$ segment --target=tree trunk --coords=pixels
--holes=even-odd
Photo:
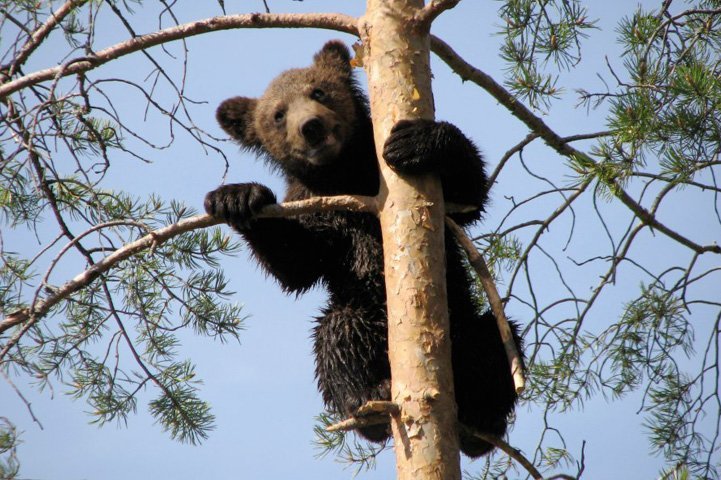
[[[444,217],[443,197],[439,179],[433,176],[399,178],[382,160],[383,145],[393,125],[400,119],[433,118],[434,110],[430,79],[430,40],[428,27],[419,24],[417,15],[423,7],[423,0],[367,0],[367,11],[360,24],[360,32],[364,47],[363,62],[368,75],[370,101],[376,146],[381,169],[382,183],[379,195],[380,218],[383,235],[385,275],[388,309],[389,354],[392,376],[392,399],[401,409],[392,422],[397,464],[398,479],[461,479],[460,471],[455,402],[451,364],[448,310],[445,278]]]

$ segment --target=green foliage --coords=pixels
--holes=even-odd
[[[597,340],[596,344],[608,349],[608,369],[611,373],[603,385],[619,396],[640,386],[645,372],[648,374],[652,383],[656,383],[658,379],[666,377],[672,372],[678,374],[673,355],[678,348],[685,357],[692,353],[693,331],[686,317],[682,299],[656,287],[648,287],[641,285],[641,296],[626,306],[623,316],[618,323]]]
[[[535,317],[527,329],[526,342],[531,341],[526,399],[542,406],[549,414],[581,408],[586,401],[600,394],[610,399],[641,397],[640,411],[652,450],[676,467],[663,472],[664,478],[718,478],[719,419],[718,366],[719,338],[718,319],[721,314],[718,298],[694,298],[689,292],[703,279],[708,277],[713,291],[718,281],[718,261],[696,251],[667,253],[658,243],[666,235],[684,247],[694,243],[685,238],[684,224],[665,225],[666,231],[641,248],[638,240],[648,221],[665,222],[659,212],[662,203],[671,204],[672,192],[684,188],[703,193],[716,217],[701,221],[718,227],[718,169],[721,146],[721,4],[717,1],[692,1],[681,5],[659,2],[666,10],[647,11],[641,8],[622,20],[616,32],[624,54],[618,64],[609,59],[609,75],[614,86],[599,94],[579,89],[583,105],[606,108],[609,134],[604,134],[584,152],[566,158],[575,185],[593,185],[593,207],[612,246],[609,254],[574,263],[583,269],[598,262],[609,266],[589,295],[580,294],[559,265],[560,261],[540,245],[542,230],[529,239],[511,227],[505,230],[519,246],[508,252],[487,246],[486,236],[481,244],[496,265],[505,256],[512,275],[500,278],[508,284],[508,297],[529,306]],[[537,15],[554,3],[506,1],[501,10],[505,20],[506,45],[502,54],[512,67],[509,85],[515,93],[537,107],[533,92],[544,92],[538,98],[552,98],[555,78],[536,74],[541,69],[530,58],[550,60],[562,67],[574,64],[551,57],[548,27],[552,22]],[[643,279],[638,291],[627,291],[627,301],[616,318],[605,318],[601,331],[588,325],[589,312],[604,292],[635,268]],[[568,295],[545,306],[535,293],[539,284],[530,273],[536,249],[549,259]],[[607,219],[596,199],[618,204],[619,197],[634,212],[627,230],[621,229],[618,209]],[[567,460],[565,447],[558,452],[540,442],[535,461]],[[656,250],[657,262],[651,268],[636,258],[640,248]],[[524,272],[528,277],[529,294],[524,297],[516,284]],[[690,316],[705,304],[712,313]],[[703,329],[707,339],[696,338],[694,325]],[[535,91],[522,84],[535,77]],[[543,55],[533,57],[530,52],[544,48]],[[707,342],[703,352],[696,352],[701,342]],[[545,224],[537,219],[526,224]],[[575,307],[561,310],[561,304]]]
[[[594,27],[594,22],[588,19],[587,9],[577,0],[566,1],[548,0],[509,0],[503,2],[499,10],[499,15],[504,24],[500,34],[504,36],[504,44],[501,51],[501,55],[508,65],[508,77],[506,84],[515,95],[528,102],[535,108],[550,106],[550,100],[557,97],[560,92],[557,86],[557,76],[546,72],[546,66],[550,63],[564,69],[571,68],[580,62],[581,58],[580,40],[586,36],[585,31]]]
[[[213,417],[206,402],[199,399],[193,366],[188,360],[178,360],[180,341],[176,333],[190,327],[197,334],[222,340],[236,339],[243,325],[239,305],[221,303],[231,295],[216,256],[235,253],[238,246],[220,233],[219,229],[189,232],[159,246],[154,251],[132,257],[97,281],[69,297],[55,312],[65,318],[56,331],[42,324],[34,328],[35,344],[23,346],[9,358],[45,386],[53,376],[66,380],[75,398],[87,398],[95,422],[102,424],[112,421],[126,423],[128,415],[136,411],[138,394],[150,384],[161,391],[160,397],[150,403],[150,411],[173,438],[194,443],[205,438],[212,427]],[[174,223],[192,213],[177,204],[167,207],[154,197],[144,204],[125,195],[97,192],[95,210],[82,212],[82,216],[99,217],[107,221],[125,218],[124,222],[101,229],[100,239],[123,231],[145,233],[147,229],[168,223]],[[2,272],[9,286],[20,285],[27,276],[27,263],[6,255]],[[4,311],[13,311],[22,306],[19,293],[8,289],[2,291]]]
[[[161,395],[150,404],[151,413],[156,417],[165,430],[170,432],[172,437],[181,441],[195,444],[207,437],[209,432],[213,427],[214,417],[210,412],[210,405],[200,399],[197,395],[197,388],[192,384],[197,382],[192,364],[187,361],[180,363],[175,363],[161,372],[160,378],[154,379],[159,385],[163,385]]]
[[[39,216],[42,210],[41,204],[42,198],[22,171],[20,162],[3,159],[4,164],[0,174],[1,181],[0,186],[0,220],[12,227],[35,222],[40,220]]]
[[[204,440],[215,423],[209,404],[200,397],[201,380],[196,376],[193,363],[182,355],[182,339],[186,331],[221,342],[237,340],[244,323],[240,306],[232,302],[227,280],[220,266],[220,257],[236,254],[240,245],[216,228],[186,232],[123,261],[70,295],[64,294],[48,314],[52,321],[32,317],[15,327],[3,325],[0,361],[5,372],[24,373],[44,389],[59,381],[73,397],[86,401],[94,424],[124,423],[144,403],[159,425],[177,440],[194,443]],[[191,217],[195,212],[176,201],[168,201],[151,194],[144,198],[106,187],[106,178],[118,158],[148,160],[139,152],[162,148],[131,129],[114,104],[106,80],[96,82],[79,75],[72,84],[60,81],[6,98],[0,108],[0,322],[58,294],[69,279],[59,269],[83,272],[129,243],[157,229]],[[68,58],[87,50],[94,37],[95,15],[107,2],[85,2],[85,11],[72,11],[60,23],[61,32],[52,35],[53,47],[66,48]],[[151,109],[166,115],[202,144],[206,134],[177,113],[185,101],[181,90],[166,76],[169,86],[155,82],[149,92],[143,84],[132,84]],[[50,2],[0,2],[3,13],[13,13],[13,23],[3,14],[3,35],[13,31],[21,47],[27,39],[19,24],[25,22],[29,33],[48,18]],[[1,465],[3,478],[11,478],[17,471],[13,449],[3,447],[13,431],[9,427],[2,430],[0,452],[13,454]],[[19,229],[31,229],[40,246],[12,244],[17,251],[8,250],[7,235]],[[174,106],[152,98],[155,87],[179,92]],[[133,2],[121,2],[116,14],[127,14]],[[0,74],[7,75],[18,70],[3,63]],[[4,61],[13,60],[16,50],[5,52]],[[169,143],[175,140],[175,133],[171,130]]]
[[[5,480],[13,480],[17,478],[20,466],[17,458],[16,451],[19,441],[16,429],[10,421],[4,417],[0,417],[0,479]]]
[[[491,480],[511,478],[516,478],[518,471],[512,460],[508,456],[494,452],[476,462],[482,463],[482,466],[475,466],[474,471],[463,471],[463,478],[470,480]],[[510,471],[514,473],[509,475]]]
[[[349,433],[341,431],[329,432],[326,428],[345,419],[335,414],[323,413],[316,418],[316,425],[314,426],[315,444],[319,452],[318,457],[322,458],[332,453],[341,462],[355,467],[355,475],[363,471],[375,469],[376,465],[376,458],[389,447],[387,442],[380,445],[370,443],[361,439],[353,432]]]
[[[497,227],[484,223],[487,233],[476,240],[511,310],[528,308],[517,317],[525,327],[528,381],[524,399],[545,422],[533,462],[549,471],[573,465],[573,449],[550,422],[555,413],[580,409],[591,397],[641,399],[639,409],[652,449],[667,461],[661,479],[718,478],[719,414],[718,370],[721,305],[716,297],[693,292],[698,285],[717,287],[719,270],[716,252],[665,249],[668,233],[657,228],[641,242],[636,240],[651,229],[616,200],[626,193],[657,222],[665,221],[658,207],[679,188],[692,189],[709,203],[720,223],[718,174],[721,133],[721,0],[691,0],[684,3],[658,1],[658,10],[636,9],[616,29],[623,58],[609,60],[604,92],[594,93],[579,88],[583,105],[606,108],[608,131],[586,137],[586,150],[568,158],[549,158],[568,167],[565,187],[536,173],[520,158],[529,177],[514,177],[513,182],[540,181],[551,190],[531,192],[526,200],[507,199],[512,206]],[[108,181],[120,162],[151,161],[154,153],[169,146],[181,132],[207,151],[218,152],[215,140],[194,124],[185,94],[185,73],[164,70],[179,60],[162,48],[143,51],[153,72],[143,83],[127,78],[104,78],[96,71],[35,85],[0,102],[0,320],[55,295],[67,279],[60,265],[82,272],[130,242],[194,213],[181,204],[151,195],[139,196],[109,188]],[[92,422],[125,424],[138,408],[146,408],[170,437],[193,444],[202,441],[213,428],[214,419],[182,340],[190,333],[220,341],[237,340],[242,328],[242,310],[230,301],[228,282],[220,267],[222,256],[236,253],[239,246],[217,228],[185,233],[127,259],[57,304],[48,315],[2,332],[0,363],[8,374],[25,374],[44,389],[60,382],[72,396],[87,403]],[[500,3],[502,57],[507,64],[506,85],[519,101],[545,111],[560,94],[560,73],[581,63],[583,38],[595,27],[587,12],[603,4],[576,0],[505,0]],[[61,53],[58,64],[99,50],[95,19],[114,15],[129,30],[133,11],[142,1],[108,2],[95,0],[64,18],[48,41]],[[16,78],[27,65],[11,65],[14,56],[59,2],[0,0],[1,76]],[[370,446],[352,434],[328,433],[324,427],[341,419],[322,415],[316,432],[322,456],[331,453],[361,470],[371,468],[383,447]],[[146,107],[145,115],[168,119],[168,141],[150,139],[115,105],[118,86],[139,95],[131,100]],[[18,472],[15,428],[3,418],[0,424],[0,478],[15,478]],[[605,290],[630,283],[641,287],[625,290],[616,315],[593,318]],[[502,478],[518,467],[507,456],[497,453],[484,459],[478,478]],[[573,259],[595,225],[609,237],[609,252],[582,252],[584,260]],[[38,241],[37,249],[6,240],[16,231],[29,231]],[[166,1],[158,25],[178,21]],[[571,232],[558,242],[559,218],[568,219]],[[531,218],[516,219],[516,213],[539,199]],[[661,259],[650,268],[640,260],[650,251]],[[596,202],[600,197],[614,208],[608,216]],[[477,288],[478,305],[486,307],[485,294]],[[592,271],[590,284],[580,275]],[[583,472],[583,449],[577,472]]]
[[[11,312],[23,307],[22,293],[23,287],[28,287],[28,282],[33,276],[30,267],[30,262],[11,252],[0,252],[0,257],[3,261],[0,265],[0,312]]]
[[[547,468],[557,469],[571,463],[572,458],[570,454],[566,449],[561,448],[548,447],[545,450],[541,459],[541,465]]]
[[[503,236],[493,236],[483,248],[484,256],[490,271],[494,279],[498,279],[502,271],[509,272],[521,256],[522,249],[520,240],[513,235],[508,234]]]
[[[602,161],[618,165],[627,170],[637,170],[646,166],[649,157],[659,160],[659,173],[670,182],[678,184],[691,181],[698,172],[717,162],[721,135],[721,16],[712,10],[703,10],[705,2],[700,2],[697,9],[692,8],[672,17],[664,17],[658,12],[639,9],[622,21],[618,29],[619,39],[624,48],[624,75],[613,72],[619,87],[617,92],[593,95],[581,90],[584,101],[609,99],[610,111],[608,123],[614,134],[610,139],[602,141],[594,152]]]

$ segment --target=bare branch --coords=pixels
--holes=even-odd
[[[614,184],[613,192],[615,196],[635,214],[644,224],[661,232],[697,253],[711,252],[712,253],[721,254],[721,247],[717,244],[703,246],[699,245],[683,236],[656,220],[655,216],[632,199],[618,184]]]
[[[68,0],[49,17],[45,23],[35,30],[14,59],[10,64],[0,68],[0,74],[9,78],[20,68],[35,50],[46,38],[55,27],[69,14],[76,8],[87,2],[89,0]]]
[[[592,139],[609,136],[613,135],[613,131],[606,130],[602,131],[584,134],[580,134],[564,137],[562,140],[567,143],[576,141]]]
[[[504,311],[503,303],[494,283],[485,261],[463,230],[451,218],[446,217],[445,222],[466,252],[469,262],[476,271],[487,296],[496,320],[510,366],[517,394],[521,394],[525,388],[525,377],[523,371],[523,363],[514,341],[513,335]]]
[[[351,417],[334,424],[326,427],[326,431],[330,432],[343,431],[351,431],[360,428],[376,425],[388,424],[389,420],[388,415],[378,414],[365,417]]]
[[[45,430],[42,424],[33,411],[31,402],[26,398],[20,390],[10,378],[4,369],[0,369],[0,374],[3,378],[10,386],[25,405],[33,421],[38,424],[38,425],[41,430]]]
[[[541,137],[552,148],[562,155],[569,157],[582,154],[568,145],[566,140],[553,131],[541,118],[536,115],[501,85],[490,76],[467,62],[462,58],[447,44],[435,36],[431,36],[431,49],[456,73],[464,80],[469,80],[478,85],[489,93],[515,116]]]
[[[467,432],[487,442],[501,450],[525,468],[532,477],[536,480],[543,480],[543,476],[541,474],[534,466],[532,462],[525,457],[522,453],[500,438],[495,436],[467,429]]]
[[[536,247],[541,236],[549,227],[551,223],[557,219],[567,208],[570,208],[574,201],[582,195],[591,183],[587,180],[576,187],[572,195],[564,200],[563,204],[558,207],[549,217],[539,224],[539,227],[523,253],[519,258],[515,269],[508,283],[508,293],[512,290],[518,272],[527,261],[532,249]]]
[[[357,409],[358,410],[354,416],[327,427],[327,432],[342,431],[348,431],[367,426],[389,423],[389,416],[396,415],[399,413],[399,408],[396,403],[389,401],[369,401]]]
[[[436,18],[445,11],[454,8],[461,0],[433,0],[417,13],[415,20],[420,23],[419,24],[429,28],[434,19]]]
[[[536,132],[531,132],[520,142],[505,153],[492,173],[488,179],[488,184],[492,186],[496,183],[497,178],[501,171],[504,167],[507,162],[512,156],[521,151],[529,144],[539,136]]]
[[[0,85],[0,99],[23,88],[46,81],[91,70],[111,60],[161,44],[210,32],[239,28],[317,28],[335,30],[358,36],[357,22],[355,18],[341,14],[255,14],[250,14],[223,16],[187,23],[133,38],[102,50],[88,57],[73,59],[63,65],[38,71]]]

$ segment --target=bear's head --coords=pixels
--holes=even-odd
[[[358,124],[368,116],[365,98],[353,79],[349,49],[339,41],[330,41],[315,55],[313,64],[306,68],[291,69],[280,74],[270,85],[260,98],[235,97],[222,102],[217,111],[216,117],[223,130],[244,147],[267,155],[273,165],[280,168],[284,173],[297,178],[316,178],[326,170],[339,170],[350,156],[340,154],[345,148],[349,148],[358,129]]]

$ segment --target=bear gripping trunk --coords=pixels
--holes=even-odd
[[[380,218],[383,235],[385,276],[388,312],[389,355],[392,375],[392,399],[401,409],[392,420],[398,479],[432,479],[457,480],[461,479],[452,373],[444,257],[444,206],[440,181],[434,176],[401,178],[389,169],[382,159],[383,145],[393,125],[401,119],[433,118],[434,110],[430,79],[430,39],[427,25],[422,25],[416,20],[424,5],[422,0],[368,0],[366,14],[360,22],[360,33],[364,48],[363,61],[368,77],[371,111],[376,145],[382,177],[379,198],[381,207]]]

